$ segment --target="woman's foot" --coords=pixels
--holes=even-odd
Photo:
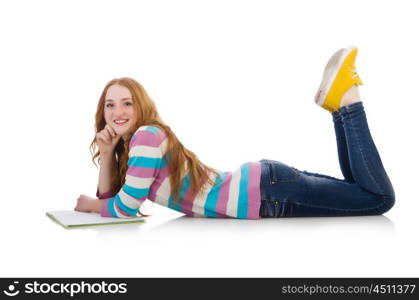
[[[357,85],[353,85],[352,87],[348,89],[342,97],[340,104],[340,107],[349,105],[353,103],[361,101],[360,100],[359,89]]]
[[[355,65],[355,61],[358,49],[354,46],[338,50],[329,60],[325,68],[322,81],[315,97],[315,102],[322,107],[330,112],[334,112],[343,106],[359,101],[359,92],[357,86],[363,84],[356,71]]]

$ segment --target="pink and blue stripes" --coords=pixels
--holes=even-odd
[[[170,192],[170,183],[167,163],[164,157],[167,146],[167,139],[163,130],[155,126],[141,126],[132,137],[129,146],[128,170],[125,183],[119,193],[113,197],[105,199],[101,214],[103,216],[125,218],[135,216],[140,206],[146,198],[190,216],[215,218],[226,217],[245,219],[260,219],[259,213],[260,205],[260,188],[261,166],[260,162],[249,162],[242,164],[235,172],[222,172],[217,170],[217,176],[211,178],[217,182],[213,187],[206,185],[205,192],[201,195],[197,195],[191,190],[189,173],[181,180],[180,203],[175,205]]]
[[[148,196],[150,188],[157,174],[159,169],[165,166],[161,149],[163,137],[156,127],[148,126],[142,126],[136,131],[131,140],[129,146],[129,156],[127,173],[125,183],[118,194],[115,196],[104,200],[101,212],[101,216],[125,218],[136,216],[139,208]]]

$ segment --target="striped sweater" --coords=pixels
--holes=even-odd
[[[101,194],[97,193],[98,198],[104,199],[100,215],[106,217],[127,218],[136,216],[141,205],[146,199],[194,217],[218,217],[248,219],[260,219],[259,212],[261,200],[260,191],[261,162],[249,162],[242,164],[235,172],[223,172],[216,170],[218,175],[212,175],[211,179],[215,180],[215,185],[206,184],[204,193],[199,196],[192,194],[190,187],[190,178],[188,174],[182,178],[179,204],[175,204],[171,192],[167,160],[164,155],[167,147],[167,138],[165,132],[156,126],[140,126],[132,137],[129,144],[128,167],[124,184],[119,192],[115,195],[108,193]]]

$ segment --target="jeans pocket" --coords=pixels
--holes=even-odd
[[[260,216],[263,218],[267,218],[272,217],[270,218],[290,217],[294,215],[292,215],[293,209],[293,203],[288,201],[270,200],[272,201],[262,201],[261,206],[260,212]]]
[[[271,184],[275,184],[285,182],[290,182],[297,181],[299,175],[298,171],[294,168],[287,165],[279,161],[276,161],[270,160],[268,164],[270,177]]]

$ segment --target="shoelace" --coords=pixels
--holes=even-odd
[[[356,70],[356,69],[352,69],[351,72],[353,73],[352,78],[353,79],[354,79],[360,76],[358,74]]]
[[[360,76],[358,74],[356,68],[354,64],[351,64],[348,66],[350,71],[352,74],[352,79],[354,79]]]

